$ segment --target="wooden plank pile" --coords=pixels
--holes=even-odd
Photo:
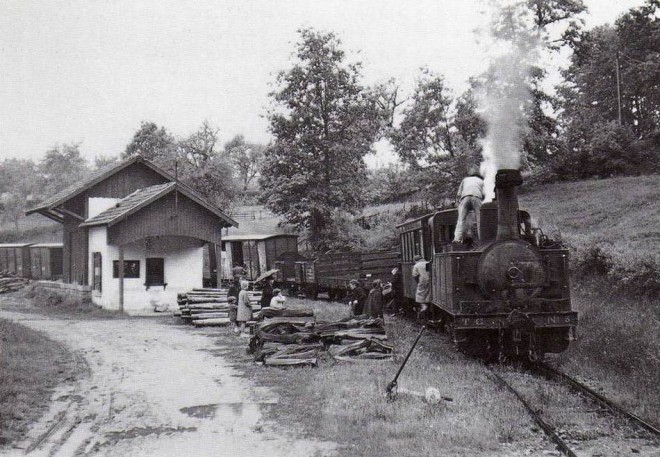
[[[28,279],[20,277],[10,273],[2,271],[0,274],[0,294],[5,293],[16,291],[21,289],[29,283]]]
[[[178,294],[177,301],[179,308],[179,312],[174,312],[185,322],[190,323],[196,327],[201,327],[224,326],[229,324],[229,310],[227,296],[228,289],[210,289],[194,289],[183,294]],[[258,303],[261,297],[261,292],[252,291],[248,291],[248,295],[252,304],[253,313],[257,313],[261,308]]]
[[[279,310],[267,308],[263,310],[264,321],[255,326],[255,335],[250,341],[250,351],[255,352],[255,360],[262,362],[268,366],[301,366],[306,365],[317,366],[319,353],[324,346],[319,335],[314,332],[315,318],[311,309],[295,310],[291,309]]]
[[[315,322],[312,310],[268,310],[269,314],[279,311],[278,316],[266,317],[262,323],[257,324],[254,337],[250,340],[250,351],[255,354],[255,360],[261,362],[268,366],[293,366],[308,365],[317,366],[321,351],[325,351],[336,360],[345,361],[374,360],[391,359],[393,347],[384,342],[387,338],[382,319],[352,317],[335,322]]]

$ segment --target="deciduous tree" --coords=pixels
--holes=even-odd
[[[236,135],[233,139],[226,143],[224,147],[225,155],[232,163],[235,173],[241,185],[243,194],[247,192],[249,186],[258,175],[263,162],[265,147],[264,145],[252,143],[247,143],[242,135]]]
[[[381,127],[382,113],[372,93],[361,84],[360,64],[347,62],[340,41],[335,34],[319,32],[312,29],[299,30],[300,36],[293,65],[288,71],[278,74],[276,90],[271,94],[273,106],[268,115],[271,131],[275,139],[265,153],[265,161],[260,182],[264,190],[263,200],[272,211],[285,216],[288,221],[300,228],[308,228],[312,245],[318,250],[324,247],[323,230],[332,224],[334,210],[354,211],[362,206],[364,200],[365,166],[363,158],[369,151]]]

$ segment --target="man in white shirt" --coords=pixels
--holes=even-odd
[[[463,179],[458,190],[457,197],[459,200],[457,225],[455,230],[454,243],[462,243],[467,227],[466,221],[469,210],[473,210],[475,214],[477,223],[478,231],[480,234],[480,211],[481,203],[484,197],[483,186],[484,182],[479,173],[477,167],[472,167],[469,172],[469,176]]]

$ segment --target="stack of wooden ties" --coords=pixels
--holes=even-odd
[[[188,322],[197,327],[223,326],[229,324],[229,310],[227,296],[227,289],[210,289],[193,289],[186,293],[178,295],[177,300],[179,307],[179,312],[174,314],[180,316],[184,321]],[[247,291],[252,305],[253,312],[257,312],[261,309],[259,303],[261,296],[261,292]]]
[[[11,292],[21,289],[29,283],[29,279],[22,278],[6,272],[0,272],[0,293],[4,293]]]

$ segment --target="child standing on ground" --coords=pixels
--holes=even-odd
[[[236,331],[237,326],[236,322],[237,316],[237,310],[238,308],[236,302],[236,297],[232,296],[228,296],[228,316],[229,318],[231,331]]]

